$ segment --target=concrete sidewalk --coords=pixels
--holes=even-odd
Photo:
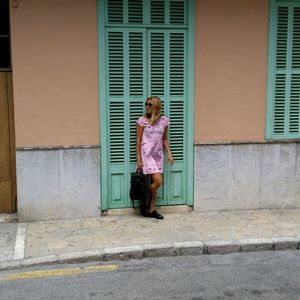
[[[29,266],[37,264],[61,262],[80,262],[94,260],[106,260],[136,258],[156,256],[215,254],[223,254],[241,251],[274,250],[289,249],[300,249],[300,209],[274,209],[268,210],[231,211],[199,213],[195,212],[185,213],[172,213],[164,214],[165,220],[158,220],[142,217],[138,215],[118,216],[108,216],[96,218],[78,219],[23,223],[19,223],[17,232],[13,259],[0,261],[0,269],[4,269],[23,266]]]

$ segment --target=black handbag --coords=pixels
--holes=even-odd
[[[150,195],[150,192],[148,184],[148,176],[142,173],[142,170],[138,169],[135,172],[131,173],[131,177],[130,194],[129,192],[133,205],[133,207],[136,208],[135,205],[135,201],[138,200],[140,201],[140,210],[142,215],[146,215],[147,206],[146,202]]]

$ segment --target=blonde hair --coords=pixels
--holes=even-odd
[[[146,99],[146,104],[148,100],[152,100],[153,107],[153,111],[151,115],[150,122],[151,125],[153,125],[160,119],[161,115],[161,101],[159,97],[155,96],[151,96]],[[148,117],[146,112],[145,111],[144,117]]]

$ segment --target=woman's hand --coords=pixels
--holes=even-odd
[[[168,157],[168,161],[171,166],[173,165],[174,161],[171,153],[170,155],[169,153]]]
[[[136,162],[137,169],[143,170],[142,169],[142,160],[141,159],[137,159],[137,164]]]

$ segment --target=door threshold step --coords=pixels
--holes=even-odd
[[[18,214],[16,213],[9,214],[5,213],[0,213],[0,223],[10,223],[17,222],[18,220]]]
[[[192,212],[192,207],[187,205],[176,205],[172,206],[158,206],[156,207],[157,211],[163,214],[167,213],[185,213]],[[116,216],[135,215],[140,215],[139,208],[135,209],[131,208],[123,208],[121,209],[108,209],[103,215],[112,216]]]

